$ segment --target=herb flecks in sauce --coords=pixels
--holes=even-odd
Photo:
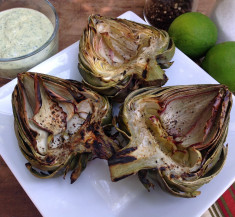
[[[49,19],[43,14],[35,10],[26,8],[15,8],[7,10],[0,12],[0,58],[12,58],[21,56],[26,55],[36,50],[42,46],[49,39],[53,32],[53,26]]]

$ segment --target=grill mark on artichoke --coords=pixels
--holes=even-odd
[[[80,73],[88,86],[96,91],[113,98],[118,101],[123,100],[129,92],[142,85],[142,86],[163,85],[168,80],[161,67],[168,68],[172,63],[169,62],[174,54],[174,44],[171,40],[166,32],[149,27],[149,26],[121,19],[114,19],[97,15],[93,15],[89,17],[88,25],[84,32],[79,44],[79,63],[78,65]],[[132,82],[129,82],[129,87],[120,81],[127,79],[128,76],[136,79],[134,89],[133,89]],[[162,59],[157,62],[155,57],[160,54],[162,54]],[[146,62],[148,66],[148,58],[150,63],[147,70],[146,64]],[[145,70],[146,69],[148,73],[148,77]],[[97,22],[97,20],[101,21],[103,22]]]
[[[226,159],[227,148],[223,146],[226,138],[232,101],[232,95],[224,85],[189,85],[187,86],[177,86],[158,88],[149,87],[137,90],[131,93],[126,99],[119,115],[122,129],[126,130],[129,137],[129,144],[114,155],[109,161],[109,165],[112,181],[120,180],[126,175],[140,173],[139,177],[144,186],[148,189],[158,183],[165,190],[174,195],[182,197],[196,197],[200,192],[196,191],[199,187],[208,182],[219,173]],[[183,144],[186,139],[185,135],[180,141],[176,141],[178,134],[173,132],[172,128],[181,128],[182,135],[190,134],[193,139],[192,141],[188,140],[188,147]],[[128,153],[123,156],[121,152],[133,147],[137,149]],[[135,158],[135,160],[125,163],[121,163],[126,157]],[[198,104],[202,104],[200,110],[198,110]],[[200,129],[200,137],[196,136]],[[141,174],[143,169],[148,171]],[[188,120],[192,121],[187,123]]]
[[[85,147],[88,149],[92,148],[91,147],[88,140],[87,142],[86,140],[85,145]]]
[[[57,175],[66,174],[69,170],[73,170],[71,177],[72,184],[77,179],[85,167],[87,161],[97,157],[107,159],[118,149],[118,145],[110,138],[106,135],[101,124],[105,119],[105,124],[109,124],[108,120],[110,120],[111,108],[107,100],[94,92],[87,89],[78,82],[65,80],[47,75],[26,72],[18,75],[18,84],[13,93],[13,98],[12,102],[15,120],[15,125],[16,133],[21,150],[24,155],[29,162],[26,166],[30,171],[34,175],[41,178],[49,178]],[[31,92],[36,91],[40,89],[42,104],[34,116],[31,106],[35,108],[34,104],[36,101],[32,96]],[[44,126],[47,123],[51,124],[51,129],[54,133],[48,133]],[[36,90],[32,91],[34,87],[33,83],[34,81],[38,83]],[[31,104],[29,106],[25,92],[30,91],[27,95]],[[64,124],[64,126],[57,125],[57,121]],[[55,123],[48,123],[52,120]],[[77,156],[78,160],[74,160]],[[32,121],[33,116],[35,120]]]
[[[127,174],[129,175],[125,175],[118,178],[116,178],[112,181],[116,182],[123,179],[128,177],[134,174]]]
[[[118,152],[115,156],[116,157],[125,156],[123,155],[129,154],[137,149],[137,147],[130,147],[132,148],[127,148]]]
[[[94,127],[91,123],[91,125],[89,125],[87,129],[89,133],[91,130],[94,134]]]
[[[125,76],[127,72],[126,71],[125,69],[122,74],[124,76]]]
[[[77,94],[75,94],[72,92],[70,92],[72,96],[73,96],[77,103],[79,103],[86,99],[84,95],[80,95],[78,98]]]
[[[47,156],[45,160],[48,164],[51,164],[55,159],[55,157],[53,156]]]
[[[92,146],[93,144],[94,150],[94,151],[97,155],[97,156],[101,157],[101,154],[103,157],[103,153],[100,153],[100,150],[102,150],[102,143],[101,143],[96,140],[94,140]]]
[[[84,130],[82,130],[80,131],[81,139],[84,140],[84,136],[85,134]]]
[[[109,165],[110,166],[118,164],[124,164],[132,162],[136,160],[137,160],[137,158],[132,156],[125,156],[121,157],[117,157],[119,158],[113,157],[110,158],[108,163]]]
[[[144,69],[142,73],[142,76],[145,80],[147,77],[147,71],[148,73],[147,69]]]
[[[76,85],[76,87],[78,90],[83,92],[85,90],[83,88],[78,85]]]
[[[150,60],[148,57],[146,60],[146,64],[145,68],[142,73],[142,76],[145,80],[147,77],[148,69],[148,65],[150,61]],[[151,37],[150,38],[151,40]]]

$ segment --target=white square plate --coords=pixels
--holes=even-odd
[[[209,183],[200,188],[201,195],[196,198],[190,199],[178,198],[161,191],[157,186],[155,191],[147,192],[134,175],[116,183],[111,183],[108,168],[106,161],[98,160],[91,161],[81,176],[75,183],[71,185],[68,174],[65,180],[61,177],[45,180],[36,178],[29,173],[25,166],[26,161],[19,150],[13,127],[13,118],[11,104],[11,94],[16,83],[16,79],[0,88],[0,153],[3,158],[17,179],[33,202],[44,217],[73,217],[77,216],[90,217],[98,216],[107,217],[141,217],[145,216],[152,217],[160,216],[169,217],[176,217],[201,216],[222,194],[235,180],[235,174],[234,170],[235,160],[235,146],[232,139],[235,138],[235,109],[232,108],[230,126],[227,141],[229,144],[229,150],[227,160],[225,165],[221,172]],[[175,63],[165,72],[169,78],[167,85],[198,84],[209,83],[218,83],[180,51],[177,49],[173,59]],[[34,68],[31,71],[49,74],[64,78],[82,80],[77,68],[78,58],[78,42],[77,42]],[[120,17],[138,22],[143,23],[145,22],[132,12],[127,12]]]

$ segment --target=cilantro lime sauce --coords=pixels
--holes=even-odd
[[[0,58],[10,58],[22,56],[30,53],[34,51],[40,47],[49,39],[53,32],[53,26],[49,19],[43,14],[35,10],[26,8],[15,8],[7,10],[0,13]]]

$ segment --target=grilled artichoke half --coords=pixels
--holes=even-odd
[[[129,140],[128,145],[119,151],[109,159],[109,165],[112,181],[117,181],[130,175],[138,173],[140,180],[148,190],[158,183],[162,189],[174,195],[182,197],[196,197],[201,192],[195,191],[202,185],[209,182],[213,177],[219,173],[225,161],[227,153],[227,146],[223,147],[227,135],[232,99],[231,92],[223,85],[193,85],[191,86],[176,86],[159,88],[151,87],[142,88],[131,93],[126,99],[120,114],[120,130]]]
[[[95,15],[91,15],[88,20],[88,26],[84,31],[80,41],[79,50],[79,61],[78,68],[84,80],[84,83],[94,90],[102,94],[112,98],[117,101],[123,101],[129,92],[143,86],[149,86],[153,85],[157,86],[161,86],[166,83],[167,79],[163,69],[170,67],[171,63],[170,61],[174,55],[175,49],[174,43],[169,37],[168,33],[162,30],[158,30],[153,27],[130,21],[123,19],[112,18]]]
[[[42,178],[49,178],[57,175],[66,174],[69,170],[73,170],[71,177],[71,183],[75,181],[86,166],[88,160],[95,158],[109,159],[118,147],[116,143],[104,133],[103,126],[107,124],[111,121],[111,108],[107,99],[90,90],[86,89],[81,83],[75,81],[62,79],[47,75],[27,72],[18,74],[18,82],[12,94],[12,102],[15,124],[15,131],[19,144],[20,149],[25,157],[30,162],[25,165],[36,176]]]

